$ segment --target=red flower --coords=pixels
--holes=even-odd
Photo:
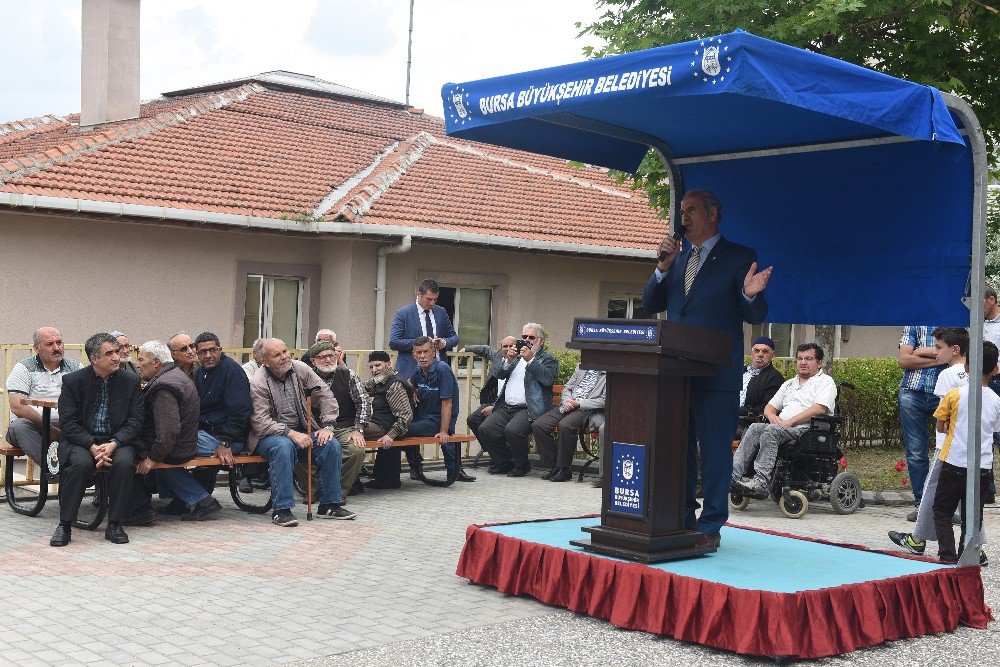
[[[840,460],[839,459],[839,464],[842,469],[846,469],[847,467],[847,460],[845,456],[842,456]]]
[[[896,465],[895,468],[897,472],[901,472],[905,467],[905,465],[906,465],[904,460],[899,460]]]
[[[904,476],[901,480],[901,481],[904,486],[908,485],[908,479],[905,477]]]

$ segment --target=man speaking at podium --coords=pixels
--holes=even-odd
[[[685,526],[705,534],[704,544],[718,546],[720,529],[728,519],[728,499],[733,463],[731,445],[738,421],[743,365],[743,323],[760,324],[769,310],[762,294],[773,267],[757,272],[756,252],[750,248],[727,241],[718,232],[722,216],[722,203],[715,194],[707,190],[691,190],[684,195],[680,210],[683,232],[693,247],[681,252],[680,234],[666,237],[660,247],[659,261],[643,293],[643,309],[650,314],[666,311],[667,320],[730,334],[733,338],[732,360],[729,366],[720,366],[713,377],[692,377],[689,420],[689,447],[687,467]],[[695,520],[697,472],[695,452],[698,442],[701,447],[701,482],[704,506],[699,518]]]

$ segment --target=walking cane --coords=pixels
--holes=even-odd
[[[312,504],[312,450],[313,446],[312,435],[312,398],[313,388],[306,388],[307,415],[307,433],[309,440],[307,459],[307,521],[313,521]]]

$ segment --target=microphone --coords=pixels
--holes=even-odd
[[[686,234],[687,228],[682,224],[678,224],[673,232],[672,236],[676,241],[680,242]],[[668,255],[664,252],[660,252],[657,258],[657,262],[661,262],[665,260]]]

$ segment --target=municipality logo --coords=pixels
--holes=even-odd
[[[706,83],[716,84],[725,80],[725,75],[729,73],[731,69],[730,65],[732,58],[728,54],[728,46],[723,44],[722,37],[699,41],[700,48],[693,51],[696,57],[700,56],[700,64],[697,59],[691,61],[692,75]]]
[[[455,86],[452,90],[449,97],[451,108],[448,113],[449,117],[453,124],[461,126],[471,119],[468,107],[469,96],[467,91],[461,86]]]

